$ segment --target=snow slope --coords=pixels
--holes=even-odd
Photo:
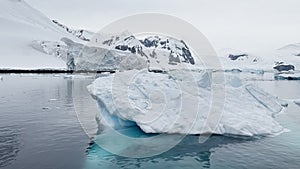
[[[32,41],[36,40],[40,41],[45,40],[50,41],[54,41],[58,42],[63,37],[67,37],[76,41],[74,37],[65,31],[61,28],[57,26],[49,19],[41,13],[31,7],[25,2],[22,0],[0,0],[0,25],[1,29],[0,36],[0,47],[1,51],[0,58],[0,69],[26,69],[49,68],[65,68],[66,66],[65,62],[62,60],[38,51],[31,47]]]
[[[100,111],[99,123],[102,125],[118,128],[136,124],[146,133],[166,133],[197,134],[208,133],[242,135],[248,136],[278,134],[284,130],[282,126],[275,121],[274,116],[284,109],[277,98],[250,84],[243,84],[239,78],[235,77],[227,77],[226,86],[226,95],[224,103],[218,103],[224,106],[223,112],[219,118],[208,118],[212,97],[212,91],[210,78],[211,72],[197,72],[171,71],[167,73],[153,73],[145,71],[126,71],[103,77],[97,79],[87,88],[98,102]],[[219,123],[214,126],[214,120]],[[212,117],[218,117],[216,114]],[[208,126],[203,125],[208,124]]]
[[[78,29],[73,29],[66,26],[62,24],[55,20],[52,20],[53,24],[54,23],[60,27],[64,29],[68,32],[82,40],[86,41],[90,41],[91,37],[94,36],[94,33],[86,30],[80,29],[76,30]]]
[[[300,70],[300,43],[295,43],[297,44],[290,44],[285,46],[281,48],[276,51],[277,53],[278,59],[279,57],[278,61],[284,62],[286,64],[290,64],[294,65],[296,70]]]
[[[297,44],[290,44],[283,47],[277,50],[289,52],[289,54],[291,54],[295,56],[300,56],[300,43],[295,43]]]

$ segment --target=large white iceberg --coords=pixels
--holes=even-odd
[[[218,96],[213,94],[211,78],[213,73],[204,71],[193,72],[187,71],[171,71],[167,73],[155,73],[146,71],[133,71],[120,72],[96,79],[88,88],[91,93],[99,103],[100,113],[98,118],[101,125],[116,128],[124,127],[132,125],[138,125],[145,133],[154,133],[199,134],[207,133],[222,134],[245,135],[247,136],[277,134],[285,130],[283,127],[275,121],[274,115],[284,110],[277,98],[272,96],[255,86],[250,84],[244,84],[238,77],[226,77],[225,94],[224,103],[220,98],[216,105],[212,105],[212,96]],[[219,106],[223,112],[214,112],[214,118],[211,118],[210,110],[214,110],[211,106]]]

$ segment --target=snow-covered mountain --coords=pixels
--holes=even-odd
[[[190,67],[203,69],[203,66],[191,52],[186,44],[183,40],[177,40],[173,38],[160,36],[151,36],[140,38],[138,38],[126,31],[118,34],[110,35],[97,33],[91,38],[90,42],[85,45],[68,40],[68,38],[63,38],[66,43],[50,42],[40,42],[38,46],[42,46],[44,52],[55,56],[61,58],[66,61],[66,56],[68,51],[72,54],[75,59],[76,68],[79,70],[97,70],[138,69],[147,68],[151,70],[166,70]],[[286,67],[290,65],[297,70],[300,57],[291,54],[291,52],[282,54],[282,50],[277,50],[267,55],[257,54],[231,49],[223,49],[218,52],[219,57],[224,69],[227,70],[238,69],[242,71],[261,72],[266,70],[270,71],[275,70],[279,67]]]
[[[222,64],[224,70],[225,69],[234,69],[245,70],[254,69],[261,70],[272,69],[272,66],[268,67],[265,65],[264,65],[262,64],[266,61],[260,57],[250,53],[238,50],[232,49],[226,48],[228,49],[223,49],[218,51],[218,55]]]
[[[155,51],[163,51],[169,53],[168,59],[170,64],[176,64],[184,62],[194,65],[195,61],[189,49],[189,48],[183,40],[178,40],[173,38],[160,36],[150,36],[143,39],[139,39],[134,36],[128,32],[124,32],[119,35],[112,36],[99,42],[100,44],[110,46],[116,49],[124,51],[128,51],[132,53],[136,53],[142,56],[145,55],[154,58],[158,57]]]
[[[54,54],[58,57],[63,58],[67,57],[60,55],[66,53],[66,49],[70,52],[75,59],[75,65],[77,70],[94,70],[98,71],[109,70],[126,70],[147,68],[151,70],[157,70],[162,71],[170,69],[184,68],[193,66],[195,67],[200,65],[192,54],[188,47],[183,40],[178,40],[169,37],[155,36],[151,36],[141,39],[136,38],[135,36],[128,32],[122,32],[122,33],[111,35],[97,33],[91,38],[90,42],[85,45],[78,43],[66,38],[62,40],[65,44],[59,44],[57,48],[57,43],[53,42],[54,43],[45,42],[42,44],[36,46],[42,46],[41,51],[50,54]]]
[[[106,36],[106,37],[102,35],[98,36],[96,35],[93,39],[96,45],[105,46],[109,46],[109,47],[117,50],[130,52],[147,58],[150,63],[153,67],[155,63],[162,66],[165,65],[177,65],[181,63],[185,63],[193,65],[197,64],[189,48],[183,40],[179,40],[169,37],[160,36],[154,35],[156,36],[150,36],[140,39],[128,32],[124,32],[119,34],[111,36]],[[99,41],[101,37],[103,39]]]
[[[56,25],[48,18],[40,12],[30,6],[22,0],[0,0],[0,25],[1,29],[0,34],[1,52],[0,61],[0,69],[7,69],[11,68],[22,69],[52,68],[66,68],[66,63],[62,60],[58,58],[52,57],[45,53],[42,53],[36,49],[32,48],[32,41],[48,41],[59,42],[62,37],[67,37],[75,41],[83,41],[75,37]]]
[[[273,61],[271,61],[263,56],[245,51],[227,48],[218,51],[218,55],[222,64],[223,68],[224,69],[228,70],[233,69],[238,69],[242,71],[246,71],[265,70],[272,70],[273,68]]]
[[[285,46],[281,48],[276,51],[278,57],[278,61],[282,62],[286,64],[290,64],[294,66],[295,68],[295,70],[300,70],[300,43],[295,43],[297,44],[290,44]]]
[[[91,37],[95,35],[94,34],[93,32],[81,29],[73,29],[66,26],[62,24],[55,20],[53,20],[51,21],[60,27],[64,29],[68,32],[82,40],[86,41],[90,41]]]
[[[22,0],[0,0],[0,24],[1,28],[0,37],[2,55],[0,57],[0,68],[4,69],[13,68],[29,69],[44,68],[66,68],[67,57],[74,58],[74,63],[77,69],[91,69],[95,70],[147,68],[151,70],[164,70],[190,67],[195,68],[203,68],[200,62],[197,58],[191,51],[188,46],[183,40],[179,40],[169,37],[153,35],[146,37],[136,37],[128,32],[117,33],[113,35],[109,35],[100,33],[95,34],[91,32],[83,30],[72,29],[56,21],[52,21],[40,12],[30,6]],[[272,52],[267,55],[258,54],[230,49],[226,49],[219,51],[219,56],[224,69],[257,70],[271,70],[280,63],[282,65],[293,65],[295,70],[300,70],[300,44],[290,44]]]
[[[295,43],[297,44],[290,44],[283,47],[277,50],[284,52],[287,52],[291,54],[291,55],[298,56],[300,57],[300,43]]]
[[[224,69],[234,69],[255,71],[256,70],[265,70],[269,71],[272,70],[276,70],[280,71],[282,67],[285,71],[289,66],[290,70],[300,70],[300,58],[297,53],[297,51],[300,51],[300,45],[298,49],[298,43],[293,45],[288,45],[282,48],[264,54],[258,53],[253,53],[232,49],[223,49],[218,52],[219,57]]]

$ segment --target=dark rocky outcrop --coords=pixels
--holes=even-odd
[[[228,58],[230,58],[232,60],[236,60],[241,57],[245,57],[249,55],[245,54],[242,54],[238,55],[229,54]]]
[[[277,66],[273,67],[274,69],[280,72],[285,71],[294,71],[295,70],[295,66],[290,64],[284,65],[285,64],[281,64],[279,65],[275,65]]]

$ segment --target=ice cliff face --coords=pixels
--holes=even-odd
[[[131,71],[121,72],[104,77],[100,77],[89,86],[88,89],[99,103],[100,114],[99,115],[99,123],[103,126],[109,126],[118,128],[137,124],[145,133],[161,133],[200,134],[204,133],[227,134],[251,136],[256,135],[267,135],[281,133],[284,129],[274,119],[274,115],[280,112],[283,108],[277,99],[253,85],[244,84],[238,77],[227,77],[226,86],[226,95],[224,103],[224,109],[219,119],[210,119],[208,118],[212,97],[212,91],[210,77],[212,73],[206,72],[187,72],[174,70],[165,74],[159,73],[153,73],[146,71]],[[203,126],[206,124],[214,124],[209,120],[218,120],[217,126]]]

